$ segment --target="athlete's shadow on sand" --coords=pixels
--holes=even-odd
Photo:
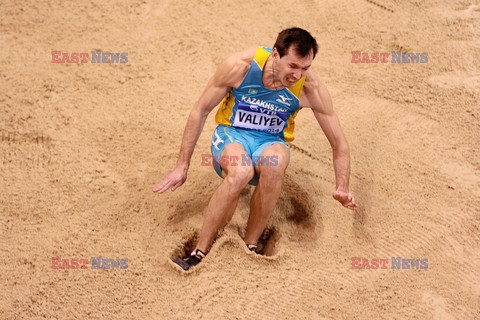
[[[265,233],[273,235],[281,232],[281,236],[286,236],[287,239],[294,241],[307,241],[316,239],[323,230],[320,213],[316,210],[316,206],[311,194],[301,184],[296,182],[294,178],[287,173],[284,180],[282,191],[274,211],[269,219],[266,230],[262,238],[270,239]],[[254,189],[250,188],[245,190],[242,195],[241,201],[244,207],[248,208]],[[243,212],[248,212],[243,218],[248,220],[249,209]],[[241,230],[238,234],[244,235]]]
[[[183,192],[179,194],[182,199],[175,204],[175,208],[171,214],[167,218],[169,225],[175,225],[180,224],[196,216],[202,216],[202,215],[207,207],[210,199],[218,185],[219,179],[212,179],[212,174],[205,174],[200,176],[199,181],[202,181],[202,185],[198,186],[193,190],[194,186],[189,186],[186,188],[180,188],[175,192]]]

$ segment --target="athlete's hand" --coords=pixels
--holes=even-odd
[[[356,208],[357,204],[354,197],[352,193],[348,192],[346,192],[338,188],[332,195],[334,199],[338,201],[345,207],[352,210]]]
[[[164,178],[163,181],[153,186],[152,190],[155,192],[162,193],[170,188],[172,192],[173,191],[179,187],[186,181],[187,177],[187,169],[186,169],[182,167],[177,167]]]

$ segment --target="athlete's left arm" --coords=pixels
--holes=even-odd
[[[336,182],[336,191],[331,195],[346,208],[353,209],[357,206],[354,196],[349,191],[350,163],[350,156],[349,147],[338,118],[333,108],[332,100],[328,90],[324,84],[320,82],[312,73],[308,71],[301,98],[301,106],[311,108],[319,124],[327,138],[332,148],[333,154],[333,160]]]

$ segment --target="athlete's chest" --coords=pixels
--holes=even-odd
[[[298,108],[298,102],[293,95],[283,90],[276,91],[264,90],[260,87],[250,86],[247,88],[243,88],[234,92],[235,102],[234,114],[232,116],[232,122],[234,126],[265,131],[276,134],[281,133],[287,124],[288,119]]]
[[[278,112],[291,113],[296,111],[299,106],[299,100],[291,93],[287,89],[275,91],[266,89],[261,86],[250,86],[238,89],[233,92],[237,105],[248,105],[258,107],[259,111],[268,110]]]

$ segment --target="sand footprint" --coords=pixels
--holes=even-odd
[[[177,270],[183,271],[180,266],[179,266],[174,262],[178,259],[183,259],[189,256],[193,250],[194,250],[199,238],[198,232],[195,231],[186,236],[180,241],[178,246],[174,249],[168,258],[169,264],[173,266]],[[190,272],[191,270],[187,271]]]
[[[257,254],[262,255],[269,257],[272,257],[278,254],[279,249],[278,242],[281,238],[281,234],[277,228],[272,227],[270,228],[266,228],[258,242]]]

